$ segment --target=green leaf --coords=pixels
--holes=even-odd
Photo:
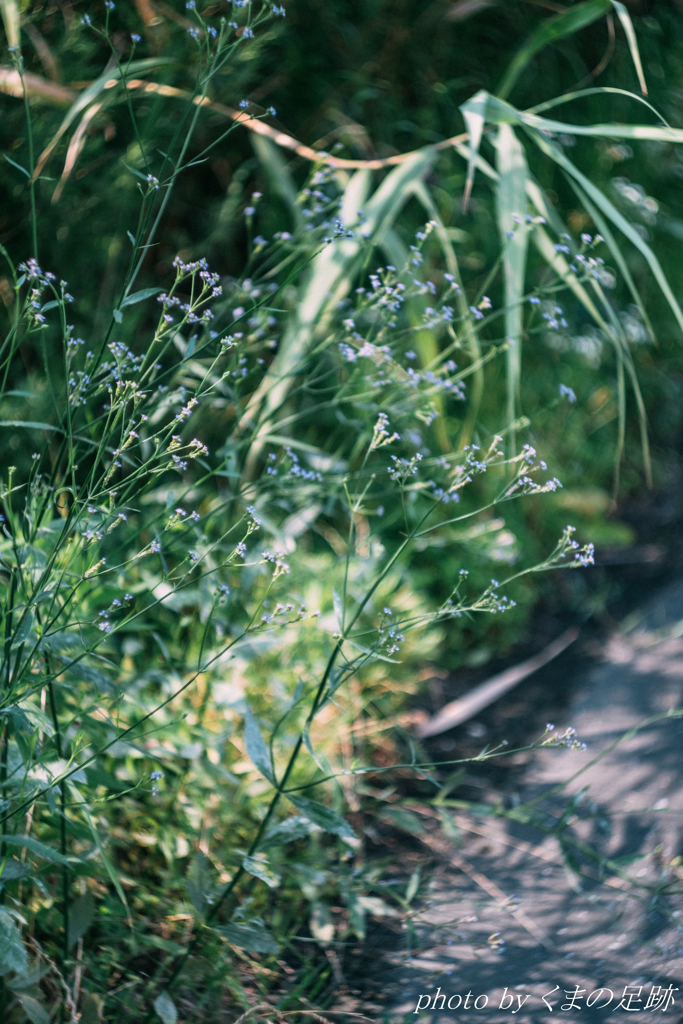
[[[36,429],[40,430],[59,431],[59,428],[47,423],[33,421],[15,420],[2,420],[0,423],[0,427],[18,427]]]
[[[538,146],[558,164],[584,191],[600,211],[604,215],[621,231],[644,256],[682,330],[683,330],[683,313],[660,264],[653,251],[636,230],[616,208],[602,191],[598,188],[584,175],[575,166],[554,144],[539,132],[534,132],[533,136]]]
[[[620,21],[626,35],[631,55],[642,92],[646,96],[648,92],[644,76],[640,55],[635,32],[629,13],[625,6],[617,0],[611,0],[613,6]]]
[[[148,288],[132,293],[124,298],[120,305],[121,310],[122,308],[135,304],[160,293],[163,289],[156,287]]]
[[[49,1015],[42,1005],[34,998],[30,996],[21,994],[19,1000],[26,1015],[33,1024],[50,1024],[50,1019]]]
[[[224,937],[228,942],[249,952],[275,954],[279,953],[279,945],[269,931],[261,923],[251,922],[243,924],[232,924],[220,926],[214,926],[214,930]]]
[[[400,917],[400,911],[396,908],[391,906],[379,897],[367,896],[358,896],[358,904],[370,915],[376,917]]]
[[[98,849],[102,862],[109,877],[125,910],[128,917],[130,918],[130,912],[125,894],[119,877],[112,863],[108,857],[105,851],[101,836],[90,814],[86,803],[80,792],[75,785],[71,785],[71,792],[76,801],[80,804],[82,811]]]
[[[7,162],[20,171],[28,178],[31,176],[29,171],[21,165],[10,159],[5,153],[4,157]]]
[[[259,845],[261,851],[274,847],[285,845],[290,842],[303,838],[307,838],[317,827],[308,818],[301,815],[294,815],[272,828],[262,839]]]
[[[154,1009],[164,1024],[176,1024],[178,1017],[176,1006],[170,996],[165,992],[161,992],[154,1001]]]
[[[36,855],[51,862],[60,864],[67,867],[70,862],[57,851],[50,847],[30,837],[17,835],[1,835],[0,842],[9,845],[23,847]]]
[[[529,63],[538,52],[550,44],[575,33],[602,17],[610,10],[610,0],[591,0],[591,2],[580,4],[543,22],[524,44],[512,60],[497,90],[497,95],[502,98],[506,98]]]
[[[344,626],[344,609],[342,600],[335,587],[333,590],[333,606],[339,630],[343,632]]]
[[[405,897],[407,903],[411,902],[417,893],[419,888],[421,878],[419,869],[414,871],[410,878]]]
[[[208,904],[208,899],[215,887],[215,871],[212,864],[203,852],[199,851],[192,858],[186,878],[186,885],[191,902],[200,915],[205,915]]]
[[[163,950],[175,957],[186,953],[186,948],[176,942],[151,933],[147,933],[139,938],[143,945]]]
[[[123,319],[123,315],[120,309],[113,309],[113,317],[116,323],[121,324]]]
[[[419,817],[415,814],[407,809],[400,806],[393,805],[387,807],[382,810],[379,816],[381,820],[395,827],[411,834],[418,835],[424,834],[424,827]]]
[[[280,150],[271,140],[252,132],[251,137],[252,145],[262,166],[269,178],[274,189],[278,193],[285,203],[298,229],[303,228],[305,222],[301,212],[301,206],[297,200],[297,188],[289,172],[287,164]]]
[[[28,957],[22,941],[20,933],[13,919],[4,909],[0,909],[0,976],[4,976],[13,971],[25,975],[28,971]]]
[[[23,878],[31,875],[33,870],[30,866],[13,858],[11,859],[6,859],[0,873],[0,880],[3,884],[7,881]]]
[[[278,888],[281,882],[281,878],[272,871],[266,861],[262,860],[255,856],[248,856],[243,858],[242,863],[242,867],[250,874],[266,883],[271,888]]]
[[[524,219],[527,207],[526,182],[528,171],[524,151],[512,127],[504,123],[499,125],[496,143],[496,155],[499,180],[496,195],[497,218],[503,257],[505,319],[506,339],[508,343],[507,356],[507,421],[509,429],[517,417],[521,372],[521,358],[523,327],[522,305],[526,272],[528,233]],[[516,451],[514,431],[510,437],[510,449]]]
[[[463,199],[463,210],[467,209],[471,193],[480,145],[486,118],[486,113],[489,95],[485,90],[481,90],[460,107],[469,137],[469,155],[467,176]]]
[[[355,839],[356,835],[348,822],[340,815],[330,808],[315,801],[287,793],[288,798],[301,814],[329,833],[335,834],[344,839]]]
[[[70,950],[79,939],[83,937],[94,921],[96,906],[93,898],[88,892],[78,898],[70,907],[68,918],[69,923],[68,932],[68,945]]]
[[[302,731],[302,736],[305,747],[314,761],[321,771],[325,772],[326,770],[325,766],[318,757],[315,752],[310,737],[310,723],[306,722]]]
[[[361,942],[364,941],[366,934],[366,927],[365,923],[366,909],[362,906],[356,893],[349,891],[344,896],[345,901],[349,914],[349,921],[351,928]]]
[[[264,777],[274,784],[275,780],[268,750],[256,720],[250,709],[247,705],[244,715],[245,724],[244,739],[247,756]]]
[[[324,944],[333,940],[335,932],[334,922],[329,908],[326,903],[320,902],[316,902],[313,907],[309,920],[309,924],[310,930],[314,938],[319,942]]]

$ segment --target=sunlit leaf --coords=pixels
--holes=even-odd
[[[176,1024],[178,1017],[176,1006],[167,992],[162,992],[156,998],[153,1005],[156,1012],[164,1024]]]
[[[244,714],[245,724],[244,735],[245,747],[247,755],[254,765],[271,783],[275,781],[269,753],[257,722],[250,709],[247,705]]]
[[[340,815],[330,808],[315,801],[292,794],[287,794],[288,798],[300,812],[303,815],[326,831],[337,835],[342,838],[355,839],[355,833],[347,821]]]
[[[249,952],[275,954],[279,953],[279,946],[273,936],[262,924],[251,923],[236,923],[214,927],[214,930],[224,937],[228,942]]]

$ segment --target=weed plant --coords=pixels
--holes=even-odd
[[[245,99],[208,137],[201,122],[221,82],[282,9],[234,3],[230,20],[188,9],[180,19],[190,45],[179,86],[138,78],[170,67],[178,50],[140,58],[138,32],[122,41],[113,3],[85,18],[80,30],[107,53],[108,67],[76,98],[52,138],[36,138],[15,4],[3,4],[17,93],[24,99],[27,163],[7,157],[25,185],[31,228],[30,250],[18,256],[3,247],[11,288],[1,362],[6,429],[21,440],[2,483],[2,634],[0,908],[2,998],[8,1020],[214,1020],[275,999],[281,1013],[320,997],[339,971],[335,951],[393,907],[374,893],[381,871],[365,854],[362,827],[363,775],[400,770],[441,788],[432,766],[400,724],[409,667],[435,651],[446,627],[477,616],[508,616],[533,573],[592,564],[594,550],[565,526],[555,547],[481,583],[447,550],[478,548],[496,510],[556,494],[560,482],[529,441],[520,403],[521,347],[537,334],[568,337],[564,303],[579,303],[613,346],[619,373],[623,447],[627,380],[640,406],[645,466],[648,462],[645,416],[624,324],[609,297],[608,251],[629,280],[612,235],[613,221],[644,254],[677,316],[679,308],[652,250],[552,141],[567,126],[479,93],[463,110],[470,137],[453,143],[469,166],[469,193],[476,167],[496,185],[499,249],[476,290],[463,283],[456,247],[425,184],[437,151],[421,149],[389,171],[374,191],[369,168],[351,175],[322,153],[298,190],[270,134],[256,136],[260,163],[289,208],[289,230],[259,233],[271,199],[265,188],[225,213],[244,224],[245,262],[235,275],[215,273],[202,255],[183,252],[158,266],[154,284],[148,266],[181,183],[236,131],[240,116],[253,126],[266,118]],[[53,191],[48,160],[71,130],[58,196],[69,186],[88,124],[107,102],[130,117],[131,144],[117,172],[135,186],[136,216],[120,223],[121,258],[99,283],[63,280],[41,231],[41,206]],[[551,208],[528,168],[517,129],[572,178],[601,233],[572,235]],[[134,105],[146,93],[178,104],[163,150],[143,130]],[[506,364],[506,411],[490,429],[479,418],[488,370]],[[391,728],[390,760],[382,765],[370,740],[349,727],[360,718]],[[680,139],[675,129],[602,125],[582,129],[598,136]],[[539,285],[527,288],[528,244],[536,245],[545,266]],[[397,218],[409,200],[424,210],[418,231],[407,233]],[[419,587],[414,581],[427,562],[446,565],[435,587]],[[495,170],[478,150],[491,128],[497,164]],[[574,392],[564,384],[557,397],[571,404]],[[411,881],[403,902],[412,903],[419,884]],[[327,952],[311,965],[311,942]],[[551,742],[576,744],[570,732]]]

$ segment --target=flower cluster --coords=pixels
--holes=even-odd
[[[267,550],[261,552],[261,556],[265,562],[272,563],[274,567],[273,574],[273,581],[281,575],[290,573],[290,565],[284,560],[285,556],[283,551],[277,550],[273,552]]]
[[[419,453],[417,453],[409,459],[403,458],[392,455],[391,457],[393,465],[386,468],[392,480],[404,484],[409,478],[417,473],[419,464],[423,456]]]
[[[320,472],[313,470],[307,470],[301,466],[298,456],[292,450],[289,446],[285,446],[285,452],[292,463],[288,472],[288,475],[300,478],[304,480],[311,481],[322,482],[323,478]]]
[[[541,742],[541,746],[564,747],[570,749],[576,749],[584,751],[587,749],[587,744],[578,740],[575,729],[571,727],[566,728],[563,733],[555,732],[555,725],[548,723],[546,726],[546,734],[550,733],[553,735],[548,735]]]
[[[213,312],[206,305],[209,301],[222,295],[219,275],[210,271],[205,258],[186,263],[177,255],[173,262],[173,266],[176,270],[176,281],[170,293],[163,293],[156,298],[162,306],[162,319],[167,324],[174,323],[173,309],[177,309],[181,316],[181,322],[194,323],[207,323],[213,319]],[[191,281],[191,296],[189,301],[184,301],[176,294],[176,290],[182,282],[188,279]],[[197,295],[195,292],[195,281],[198,277],[201,284]]]
[[[370,450],[377,449],[385,446],[396,440],[400,440],[400,436],[397,432],[390,433],[388,428],[390,426],[387,414],[380,412],[378,415],[377,421],[373,429],[373,434],[370,445]]]

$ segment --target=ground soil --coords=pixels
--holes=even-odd
[[[588,751],[545,748],[471,766],[453,797],[479,806],[449,808],[450,828],[427,814],[423,836],[404,840],[401,854],[406,871],[419,864],[432,877],[415,917],[412,939],[394,922],[375,922],[364,948],[347,956],[344,969],[352,993],[337,1005],[384,1021],[478,1019],[492,1023],[514,1020],[529,1024],[579,1012],[583,1021],[626,1019],[639,1012],[647,1019],[683,1021],[683,870],[679,859],[683,854],[683,717],[666,717],[670,709],[683,709],[683,576],[679,522],[673,518],[629,555],[605,552],[600,573],[617,583],[615,600],[605,606],[599,620],[583,624],[581,637],[573,647],[469,723],[431,741],[434,760],[470,756],[506,737],[514,748],[541,734],[549,721],[562,730],[571,725]],[[569,624],[539,612],[532,633],[510,658],[486,667],[489,674],[538,650]],[[488,674],[484,670],[436,682],[428,696],[432,710],[459,695]],[[656,1002],[670,985],[674,1001]],[[379,842],[400,842],[388,832]]]

